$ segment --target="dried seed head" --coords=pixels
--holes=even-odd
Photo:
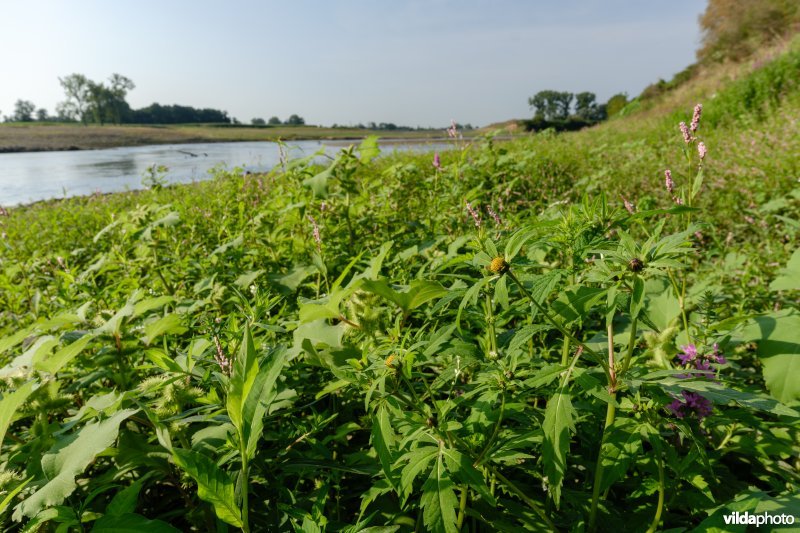
[[[629,261],[628,265],[628,269],[632,272],[637,273],[643,270],[644,264],[642,260],[638,258],[634,258]]]
[[[509,265],[506,261],[503,256],[499,256],[492,259],[492,260],[488,267],[489,271],[496,274],[502,274],[508,271]]]

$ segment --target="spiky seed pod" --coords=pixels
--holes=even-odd
[[[495,274],[503,274],[508,271],[510,266],[506,260],[501,256],[493,258],[488,267],[489,271]]]

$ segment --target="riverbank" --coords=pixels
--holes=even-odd
[[[174,144],[216,142],[299,140],[359,140],[371,135],[379,135],[384,141],[390,139],[418,141],[423,140],[440,140],[446,135],[444,130],[403,131],[369,130],[354,128],[331,128],[311,126],[286,126],[264,127],[204,125],[180,125],[158,126],[134,125],[103,125],[15,123],[11,124],[0,124],[0,153],[81,150],[161,144]]]

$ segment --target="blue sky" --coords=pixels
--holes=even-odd
[[[134,109],[156,102],[222,109],[245,123],[254,117],[301,115],[312,124],[384,122],[415,126],[444,126],[452,119],[476,125],[530,116],[527,98],[542,89],[595,92],[601,102],[620,91],[635,95],[651,82],[670,77],[693,61],[700,37],[697,20],[707,4],[701,0],[644,1],[640,0],[295,0],[274,1],[36,0],[4,0],[0,6],[0,114],[11,115],[16,99],[25,99],[52,112],[64,96],[57,77],[79,72],[98,82],[117,72],[131,78],[137,86],[127,98]]]

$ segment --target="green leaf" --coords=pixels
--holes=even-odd
[[[116,493],[105,509],[105,515],[118,516],[134,512],[137,506],[139,494],[147,477],[142,477],[133,482],[132,484]]]
[[[372,429],[373,445],[376,451],[386,477],[394,487],[396,486],[395,477],[392,471],[393,457],[392,457],[396,439],[395,434],[390,421],[387,407],[382,403],[378,409],[377,413],[373,416],[372,425]]]
[[[559,364],[551,364],[540,369],[530,378],[526,379],[524,382],[525,387],[532,389],[536,389],[547,385],[559,377],[567,368]]]
[[[438,457],[429,477],[422,487],[423,492],[420,500],[420,504],[423,510],[423,521],[428,531],[435,533],[457,533],[455,508],[458,506],[458,500],[453,489],[454,485],[445,467],[441,452]]]
[[[783,403],[790,404],[800,402],[800,381],[797,377],[800,373],[800,315],[784,311],[754,318],[734,337],[737,342],[757,341],[757,352],[763,364],[763,374],[767,388],[772,396]]]
[[[258,364],[254,342],[248,325],[245,330],[240,348],[234,361],[232,374],[229,383],[226,404],[226,409],[233,425],[240,433],[242,430],[244,405],[259,372]]]
[[[242,527],[241,512],[236,503],[234,485],[233,480],[210,459],[200,453],[182,449],[173,448],[173,457],[177,465],[196,481],[198,488],[198,497],[203,500],[213,505],[216,515],[225,522],[236,527]]]
[[[332,176],[335,169],[337,167],[340,160],[337,158],[329,167],[313,176],[303,181],[303,186],[310,188],[313,192],[315,198],[326,198],[328,195],[328,181]]]
[[[750,393],[727,388],[716,382],[701,380],[693,380],[668,377],[660,379],[657,383],[671,393],[677,395],[684,389],[700,393],[705,397],[713,402],[724,405],[732,401],[741,406],[750,409],[759,410],[781,416],[800,417],[800,413],[768,396]]]
[[[400,458],[399,462],[406,465],[401,472],[399,489],[406,497],[413,492],[413,482],[417,476],[427,469],[430,463],[437,455],[439,451],[438,447],[434,446],[422,446],[414,450],[405,454]]]
[[[151,311],[159,309],[174,301],[174,298],[170,296],[158,296],[160,297],[149,298],[141,301],[135,304],[130,318],[134,318],[141,316]]]
[[[631,463],[642,453],[642,446],[639,425],[634,419],[623,417],[617,417],[607,431],[602,447],[602,457],[603,473],[601,485],[601,492],[605,491],[615,482],[623,477]]]
[[[362,283],[362,288],[366,291],[379,295],[396,304],[407,314],[414,309],[432,300],[444,296],[448,291],[438,283],[425,280],[415,280],[404,290],[396,290],[388,285],[385,280],[368,280],[364,279]]]
[[[544,435],[543,450],[542,454],[545,476],[556,507],[560,505],[561,486],[566,472],[566,461],[571,437],[570,432],[575,430],[574,423],[575,412],[571,402],[571,395],[562,389],[554,394],[547,403],[543,425]]]
[[[49,373],[54,375],[84,350],[87,345],[96,337],[92,334],[84,334],[81,338],[62,348],[50,356],[41,360],[34,361],[34,366],[37,370]]]
[[[165,334],[181,334],[187,331],[186,327],[182,325],[182,321],[181,316],[171,313],[153,322],[148,323],[145,327],[145,335],[144,339],[145,344],[150,345],[153,340]]]
[[[151,520],[137,514],[131,513],[116,515],[105,515],[96,521],[92,530],[93,533],[140,533],[144,532],[151,533],[180,533],[180,531],[167,523],[160,520]]]
[[[526,343],[527,343],[532,336],[542,331],[546,331],[553,328],[548,324],[535,324],[533,325],[527,325],[520,328],[515,333],[508,346],[508,352],[512,353],[521,348]]]
[[[606,291],[602,289],[584,286],[580,286],[576,288],[562,292],[558,299],[552,303],[552,309],[564,318],[568,322],[581,320],[587,316],[592,308],[602,300]]]
[[[690,195],[690,199],[694,199],[699,192],[702,186],[704,178],[704,169],[700,168],[694,179]]]
[[[27,399],[38,386],[37,381],[28,381],[13,392],[6,393],[0,401],[0,446],[2,444],[5,434],[12,421],[17,409],[26,402]]]
[[[634,287],[631,295],[630,310],[631,319],[637,318],[644,304],[645,288],[644,282],[641,277],[637,276],[634,279]]]
[[[42,468],[48,482],[42,487],[16,507],[14,515],[15,520],[20,520],[22,516],[33,517],[43,508],[58,505],[76,489],[75,477],[83,472],[96,456],[111,446],[116,441],[120,423],[138,411],[138,409],[125,409],[104,420],[88,424],[76,433],[59,439],[56,443],[42,458]]]
[[[797,248],[792,255],[786,267],[781,271],[779,276],[770,284],[770,290],[774,291],[787,290],[796,290],[800,289],[800,248]]]
[[[31,477],[21,482],[13,489],[8,492],[0,503],[0,513],[3,513],[8,506],[12,501],[33,479],[33,477]]]
[[[492,506],[496,506],[496,501],[485,482],[483,475],[474,467],[468,457],[453,449],[444,449],[442,452],[449,472],[456,478],[469,486],[474,490],[488,503]]]
[[[280,347],[271,351],[266,359],[266,364],[261,368],[249,394],[246,399],[243,414],[243,437],[247,444],[246,451],[249,458],[254,458],[258,442],[263,432],[263,421],[265,413],[276,394],[276,382],[288,360],[288,353],[284,347]]]
[[[522,228],[513,234],[506,243],[504,255],[506,261],[510,262],[514,259],[526,242],[536,235],[539,230],[539,226],[535,225],[531,225]]]
[[[378,136],[372,135],[365,138],[359,146],[358,150],[360,154],[360,162],[364,164],[368,163],[380,155],[380,149],[378,145]]]

